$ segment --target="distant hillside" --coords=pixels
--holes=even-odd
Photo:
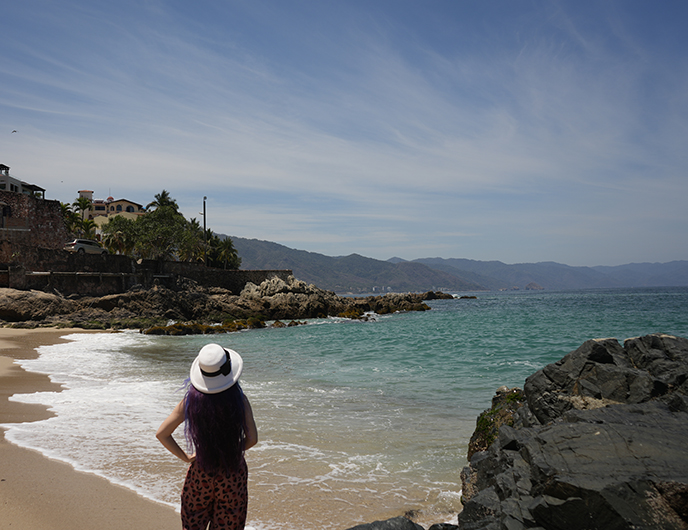
[[[298,279],[314,284],[321,288],[341,293],[363,293],[388,291],[397,292],[419,292],[431,290],[458,291],[485,290],[481,285],[465,280],[456,275],[437,270],[420,263],[408,262],[393,263],[368,258],[355,254],[343,257],[330,257],[320,254],[297,250],[271,242],[252,239],[246,239],[232,236],[233,243],[242,261],[241,269],[291,269]]]
[[[498,261],[487,262],[464,259],[427,258],[414,261],[461,277],[481,284],[491,289],[523,288],[532,282],[551,290],[602,288],[635,287],[688,286],[688,261],[676,261],[668,263],[652,263],[632,264],[610,267],[601,266],[593,267],[574,267],[552,262],[529,263],[508,265]]]
[[[452,272],[463,277],[468,273],[475,275],[471,279],[491,289],[508,289],[515,288],[522,289],[530,283],[535,283],[546,289],[558,290],[565,289],[598,288],[607,287],[623,287],[622,282],[617,281],[613,276],[604,274],[587,267],[573,267],[552,262],[530,263],[509,265],[498,261],[491,261],[487,262],[464,259],[453,259],[429,258],[414,260],[434,268],[441,268],[447,272]]]
[[[688,261],[674,261],[666,263],[636,263],[613,267],[597,266],[592,269],[609,276],[612,276],[626,285],[641,287],[664,286],[688,286]]]
[[[688,261],[676,261],[668,263],[653,263],[631,264],[612,267],[577,267],[551,262],[508,264],[497,261],[480,261],[465,259],[427,258],[409,261],[394,257],[386,262],[354,254],[342,257],[335,257],[294,249],[273,242],[231,237],[242,261],[241,269],[291,269],[297,278],[322,288],[342,293],[397,292],[440,290],[455,292],[508,289],[523,289],[532,284],[551,290],[630,287],[688,286]]]

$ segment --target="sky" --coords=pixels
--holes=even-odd
[[[357,254],[378,259],[435,257],[501,261],[507,263],[551,261],[579,266],[688,260],[688,3],[683,0],[647,1],[277,0],[106,0],[26,0],[1,3],[0,163],[8,165],[13,177],[46,188],[46,198],[72,203],[83,189],[92,190],[95,198],[125,198],[145,206],[166,189],[186,216],[201,221],[205,196],[207,226],[217,233],[264,240],[331,256]]]

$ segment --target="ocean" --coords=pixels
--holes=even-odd
[[[68,343],[40,347],[38,359],[19,361],[26,370],[47,373],[64,391],[13,396],[13,400],[48,405],[57,415],[45,421],[5,426],[8,440],[72,464],[77,469],[95,473],[145,496],[177,507],[186,466],[160,446],[154,435],[157,427],[183,396],[184,381],[196,352],[207,342],[216,342],[240,352],[245,362],[241,385],[252,403],[261,442],[247,453],[250,477],[248,526],[254,529],[345,529],[364,522],[389,518],[413,510],[424,527],[440,522],[455,522],[461,495],[460,471],[466,464],[467,445],[479,413],[488,408],[496,389],[502,385],[522,387],[526,377],[592,338],[613,337],[620,339],[658,332],[688,337],[688,288],[567,291],[523,291],[472,293],[478,298],[428,301],[431,311],[372,316],[368,322],[334,318],[310,320],[303,326],[242,331],[228,335],[172,337],[146,336],[135,331],[68,335]]]

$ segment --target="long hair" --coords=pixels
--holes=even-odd
[[[238,470],[242,460],[245,447],[245,416],[243,394],[238,382],[225,391],[215,394],[205,394],[197,390],[193,385],[189,385],[185,401],[185,416],[186,420],[185,431],[187,441],[196,452],[196,460],[201,469],[207,472],[225,471],[230,472]]]

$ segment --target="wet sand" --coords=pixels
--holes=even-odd
[[[109,530],[138,528],[154,530],[181,528],[180,518],[173,508],[147,499],[126,488],[115,485],[98,476],[74,470],[70,465],[47,458],[35,451],[19,447],[5,440],[4,429],[0,428],[0,529],[71,530],[75,528]],[[80,330],[60,329],[39,329],[31,330],[0,328],[0,424],[39,421],[53,416],[47,408],[39,405],[20,403],[7,400],[12,394],[59,390],[60,386],[51,382],[47,375],[26,372],[18,365],[14,363],[15,359],[37,358],[35,347],[62,342],[60,337]]]

